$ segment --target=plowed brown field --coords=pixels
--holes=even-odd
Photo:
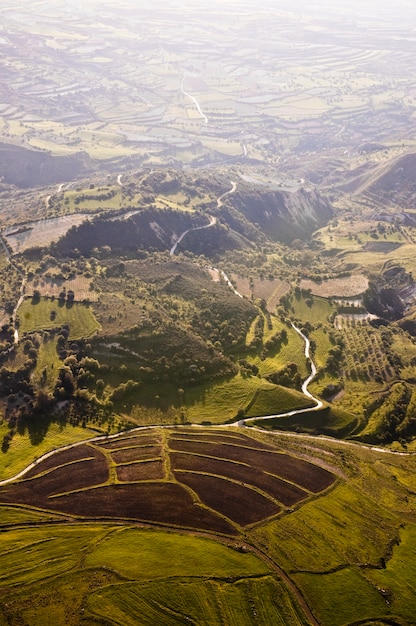
[[[0,503],[22,504],[84,518],[107,518],[130,519],[166,525],[171,525],[231,535],[238,534],[239,528],[262,521],[277,514],[285,507],[289,508],[324,490],[335,481],[335,475],[320,466],[280,451],[249,436],[230,430],[177,428],[166,432],[163,443],[160,431],[147,431],[146,435],[123,436],[111,441],[105,439],[62,450],[39,462],[19,480],[0,487]]]

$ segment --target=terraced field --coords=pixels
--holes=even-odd
[[[261,443],[249,436],[223,430],[181,429],[173,431],[154,429],[144,434],[119,437],[115,439],[93,442],[64,449],[38,462],[24,474],[20,481],[3,486],[0,491],[0,502],[25,505],[84,518],[114,518],[131,519],[210,531],[233,536],[243,527],[261,522],[326,490],[335,482],[335,475],[322,467],[289,454],[278,452],[273,446]]]

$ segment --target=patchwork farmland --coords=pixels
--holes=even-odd
[[[249,436],[222,430],[198,430],[182,428],[173,431],[154,429],[143,435],[122,436],[110,441],[97,441],[65,449],[36,463],[20,480],[2,487],[0,491],[0,502],[30,506],[82,518],[121,518],[191,528],[229,535],[238,534],[243,527],[261,522],[305,501],[329,488],[335,481],[336,475],[316,464],[276,450],[273,446],[259,442]]]

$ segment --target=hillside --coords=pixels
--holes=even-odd
[[[405,0],[393,3],[312,1],[255,3],[250,0],[166,0],[162,3],[100,0],[6,0],[0,7],[0,527],[0,626],[416,626],[416,180],[415,4]]]
[[[0,169],[2,173],[2,182],[21,188],[27,188],[71,181],[78,177],[86,174],[93,166],[92,160],[84,153],[65,156],[56,156],[47,151],[34,150],[19,146],[0,142]]]

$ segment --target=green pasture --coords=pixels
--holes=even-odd
[[[245,412],[246,417],[252,417],[266,415],[270,415],[282,413],[295,409],[299,409],[314,405],[314,402],[298,391],[289,389],[276,385],[271,385],[268,387],[265,386],[257,390],[255,395],[249,406]]]
[[[216,383],[207,382],[200,385],[187,387],[179,395],[178,388],[171,384],[163,383],[156,385],[144,385],[133,391],[123,400],[124,404],[118,406],[118,410],[141,425],[146,424],[175,424],[181,422],[222,424],[236,419],[241,410],[245,416],[267,415],[286,411],[311,405],[310,401],[300,392],[280,387],[255,376],[245,376],[238,374],[231,379]]]
[[[125,207],[135,206],[141,199],[141,194],[135,194],[133,197],[123,196],[123,190],[119,185],[102,188],[84,189],[80,191],[70,190],[65,191],[63,198],[60,204],[60,213],[69,213],[90,212],[94,213],[100,210],[114,210],[121,209]],[[115,192],[113,197],[106,199],[97,199],[93,197],[111,192]],[[74,201],[82,195],[86,197],[77,203]]]
[[[304,353],[305,343],[298,333],[292,328],[286,327],[287,331],[288,339],[287,343],[283,342],[278,350],[273,350],[267,354],[266,358],[262,358],[260,349],[259,353],[254,355],[250,354],[245,357],[247,360],[257,366],[261,375],[264,376],[270,375],[284,367],[288,363],[295,362],[303,379],[309,375],[309,372]],[[265,338],[267,341],[267,332]]]
[[[111,568],[120,575],[131,580],[152,580],[176,576],[191,577],[197,576],[204,577],[214,576],[223,577],[231,576],[264,575],[270,571],[266,565],[251,553],[242,553],[209,539],[143,529],[127,528],[120,531],[113,532],[98,543],[95,548],[86,555],[85,566],[94,568],[101,567]]]
[[[39,511],[29,509],[24,507],[2,506],[0,504],[0,522],[1,526],[13,526],[23,524],[35,524],[41,522],[49,522],[53,520],[60,520],[59,516],[49,513],[43,513]]]
[[[318,434],[323,434],[338,438],[346,437],[353,432],[359,423],[359,418],[352,414],[332,406],[326,406],[318,410],[310,410],[303,413],[281,418],[276,418],[265,420],[260,419],[255,421],[255,425],[265,429],[289,431],[297,431],[305,433]],[[304,401],[303,406],[308,406],[307,399],[303,395]],[[303,408],[297,406],[293,408]],[[312,402],[308,404],[311,406]],[[261,413],[256,414],[261,415]]]
[[[66,145],[53,140],[53,138],[49,139],[45,139],[41,137],[35,137],[37,136],[29,138],[28,142],[31,147],[49,152],[57,156],[65,156],[73,154],[78,150],[71,146]],[[22,134],[26,134],[25,130]]]
[[[26,299],[21,306],[18,313],[20,324],[19,333],[28,333],[40,330],[47,330],[60,327],[67,324],[70,328],[70,333],[69,338],[74,340],[91,336],[99,330],[100,326],[95,318],[91,308],[79,303],[61,303],[56,299],[41,298],[38,302],[31,299]]]
[[[315,613],[321,626],[344,626],[348,624],[360,622],[365,619],[374,619],[391,616],[392,612],[387,605],[382,595],[371,583],[366,580],[365,575],[357,568],[348,567],[335,572],[324,574],[298,573],[294,578],[305,596],[315,609]],[[415,598],[413,604],[413,611],[415,607]]]
[[[323,445],[326,450],[326,459],[341,469],[346,479],[340,478],[340,483],[321,497],[309,501],[294,512],[253,531],[253,536],[260,544],[267,547],[269,556],[285,570],[293,574],[308,573],[313,575],[314,584],[319,588],[319,574],[327,574],[346,567],[366,566],[358,570],[362,577],[364,589],[370,568],[381,568],[391,557],[391,549],[400,539],[399,531],[403,524],[415,522],[415,458],[410,456],[402,457],[389,453],[382,454],[363,446],[354,446],[301,438],[289,438],[295,449],[300,445],[303,452],[309,454],[314,447],[318,454]],[[354,615],[342,623],[351,623],[357,619]],[[412,580],[413,568],[408,568],[408,579]],[[413,597],[413,614],[416,614],[416,597]],[[397,556],[397,564],[402,562],[400,551]],[[410,541],[414,542],[415,534],[413,530]],[[344,606],[341,598],[339,606]],[[301,447],[304,440],[305,448]],[[331,624],[330,619],[325,623]]]
[[[371,584],[387,591],[392,614],[398,614],[408,620],[408,623],[414,623],[416,612],[416,525],[406,525],[400,532],[400,540],[399,545],[394,546],[392,556],[387,562],[385,568],[374,570],[368,569],[365,573]]]
[[[316,350],[313,356],[313,359],[318,371],[325,366],[329,350],[334,347],[330,340],[329,334],[322,329],[318,329],[311,332],[310,337],[316,344]]]
[[[413,340],[407,333],[398,331],[394,333],[393,338],[392,348],[396,354],[400,356],[404,365],[412,361],[416,356],[416,346]],[[411,365],[410,370],[411,372],[413,369],[413,376],[414,374],[414,369]]]
[[[2,534],[2,541],[0,549],[0,586],[25,585],[68,572],[77,566],[82,553],[91,543],[96,541],[108,531],[96,526],[81,526],[62,525],[34,528],[10,529]]]
[[[196,422],[209,421],[216,424],[227,422],[237,417],[238,410],[248,411],[255,402],[259,407],[262,402],[266,411],[273,406],[278,406],[289,398],[290,394],[286,397],[276,386],[254,376],[243,376],[239,374],[230,380],[215,384],[193,387],[186,389],[184,397],[184,409],[187,421]]]
[[[57,350],[57,340],[55,336],[49,340],[40,344],[35,370],[33,374],[33,379],[36,384],[47,388],[52,389],[56,380],[60,366],[62,365],[62,361],[59,358]]]
[[[56,525],[38,527],[11,528],[3,533],[0,553],[0,624],[4,624],[5,611],[8,618],[39,626],[46,623],[79,624],[81,612],[84,620],[103,620],[124,626],[136,624],[176,624],[187,622],[210,624],[223,623],[239,626],[252,624],[254,610],[260,623],[271,623],[286,626],[289,622],[295,626],[308,626],[298,605],[285,586],[270,571],[269,567],[252,553],[239,550],[211,539],[136,528],[96,524]]]
[[[101,618],[111,615],[112,623],[121,626],[136,626],[139,614],[141,626],[153,626],[157,624],[172,626],[189,622],[203,626],[210,626],[214,624],[227,624],[227,626],[237,626],[253,624],[272,624],[278,626],[306,626],[309,622],[304,618],[285,587],[271,576],[266,576],[259,578],[242,578],[236,581],[216,579],[200,580],[181,578],[176,581],[166,580],[145,584],[132,583],[118,584],[96,592],[89,597],[87,606],[92,615]]]
[[[35,524],[59,517],[20,507],[0,507],[0,514],[7,528],[3,531],[0,549],[0,623],[24,623],[40,625],[50,623],[80,624],[80,612],[85,623],[109,620],[119,626],[142,624],[177,624],[182,623],[247,625],[255,623],[304,626],[308,623],[290,592],[264,562],[251,551],[242,551],[230,541],[228,546],[205,537],[110,524]],[[416,497],[415,458],[382,453],[360,446],[291,437],[287,446],[294,453],[313,455],[342,474],[334,487],[287,514],[248,531],[245,542],[267,552],[268,557],[290,575],[322,626],[343,626],[364,621],[388,619],[397,624],[411,624],[416,611]]]
[[[416,527],[408,524],[400,533],[399,545],[394,547],[391,557],[386,560],[385,567],[371,567],[358,569],[349,567],[338,571],[323,574],[299,573],[294,578],[308,600],[316,609],[316,614],[323,626],[340,626],[365,619],[388,618],[399,619],[393,623],[413,624],[416,611]]]
[[[291,301],[291,307],[290,314],[303,322],[309,322],[312,324],[327,323],[328,318],[334,310],[334,306],[329,303],[327,299],[316,296],[310,296],[309,298],[305,298],[301,295],[298,297],[294,294]]]
[[[364,408],[376,398],[380,392],[381,388],[380,384],[376,383],[372,380],[366,381],[353,381],[350,379],[345,379],[345,393],[337,399],[334,406],[345,411],[358,416],[364,422]],[[338,380],[325,376],[315,385],[311,385],[312,392],[316,389],[322,389],[324,384],[338,382]]]
[[[5,453],[0,452],[0,480],[10,478],[14,476],[25,468],[36,459],[40,458],[44,454],[58,448],[91,438],[97,436],[97,432],[89,429],[70,425],[62,426],[59,424],[45,420],[38,420],[36,424],[30,425],[22,432],[16,431],[10,443],[10,446]],[[4,421],[0,423],[0,441],[9,432],[9,428]]]

